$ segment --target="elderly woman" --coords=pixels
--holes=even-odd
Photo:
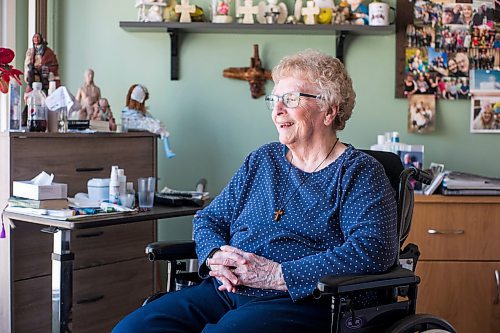
[[[209,206],[197,213],[193,221],[202,283],[164,296],[137,310],[120,322],[114,332],[329,332],[330,302],[313,300],[312,293],[320,277],[329,274],[375,273],[387,270],[394,262],[398,248],[396,230],[396,205],[393,191],[381,165],[371,157],[339,141],[336,131],[343,130],[355,104],[355,95],[350,78],[339,59],[314,51],[305,51],[283,59],[273,70],[274,92],[265,98],[277,131],[280,141],[267,144],[250,153],[224,190]]]

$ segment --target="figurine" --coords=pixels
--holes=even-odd
[[[175,12],[175,7],[177,4],[176,0],[169,0],[168,3],[163,12],[163,18],[165,22],[175,22],[179,21],[180,14],[179,16],[179,14]]]
[[[156,119],[146,110],[145,103],[149,96],[149,92],[145,86],[138,84],[134,84],[129,88],[126,99],[126,105],[122,110],[122,127],[125,132],[131,129],[148,131],[149,132],[160,135],[162,141],[163,141],[165,153],[167,158],[171,158],[177,155],[171,150],[168,139],[170,135],[165,126],[162,122]]]
[[[317,17],[317,22],[320,24],[330,24],[332,21],[334,11],[336,11],[336,7],[333,1],[334,0],[315,0],[316,7],[317,6],[320,10],[320,11]]]
[[[307,7],[302,8],[301,13],[304,17],[304,24],[309,25],[317,24],[316,23],[316,17],[319,13],[319,8],[315,6],[315,5],[314,1],[307,1]]]
[[[47,95],[49,86],[49,81],[54,80],[57,87],[60,85],[58,67],[59,67],[57,57],[50,47],[49,49],[48,44],[40,33],[35,33],[32,38],[32,47],[27,50],[25,58],[25,66],[24,70],[25,80],[29,87],[26,92],[31,91],[33,82],[42,82],[42,89]]]
[[[92,113],[88,114],[87,120],[108,121],[109,125],[109,131],[116,131],[117,127],[116,121],[110,108],[108,100],[105,98],[100,98],[98,102],[93,105]]]
[[[253,0],[244,0],[244,5],[242,6],[237,6],[237,11],[236,15],[239,16],[243,16],[242,22],[240,23],[247,24],[252,24],[254,23],[254,19],[253,15],[257,14],[258,12],[258,6],[253,6]]]
[[[349,5],[349,19],[351,23],[351,24],[360,25],[367,25],[369,22],[368,8],[364,5],[362,4],[362,0],[346,0]]]
[[[275,23],[281,24],[285,23],[288,15],[288,11],[286,5],[282,2],[278,3],[278,0],[267,0],[268,4],[266,4],[266,1],[262,1],[258,4],[258,8],[257,19],[259,23],[264,24],[277,24]]]
[[[100,88],[95,85],[94,80],[94,71],[91,69],[87,69],[84,74],[84,83],[78,90],[75,99],[80,103],[81,107],[77,114],[77,118],[83,120],[87,119],[90,114],[93,113],[94,105],[98,103],[98,102],[101,97],[101,93]],[[70,115],[70,118],[75,118],[75,115]]]
[[[145,20],[147,22],[162,22],[163,19],[160,7],[158,5],[155,5],[151,6],[148,12],[148,14]]]
[[[191,21],[191,13],[195,13],[196,9],[195,5],[191,5],[189,4],[189,0],[181,0],[181,5],[176,5],[175,9],[176,13],[181,13],[179,22],[184,23],[190,23]]]

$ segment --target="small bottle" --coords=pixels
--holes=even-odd
[[[45,132],[47,129],[47,112],[45,102],[46,97],[44,92],[42,90],[42,82],[33,82],[33,91],[29,93],[28,102],[28,130],[31,132]]]
[[[109,188],[109,202],[115,204],[120,204],[120,186],[118,174],[118,166],[112,166],[111,171],[110,181]]]
[[[126,205],[127,200],[126,199],[126,186],[127,182],[126,181],[126,177],[124,173],[124,169],[118,169],[119,192],[119,196],[121,204],[122,205]]]

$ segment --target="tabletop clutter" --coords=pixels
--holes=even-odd
[[[87,193],[78,193],[73,197],[69,199],[67,184],[53,182],[54,174],[48,174],[45,170],[31,180],[13,181],[12,195],[9,199],[6,211],[30,215],[43,216],[60,219],[77,218],[88,215],[141,211],[150,210],[154,204],[173,206],[188,205],[201,206],[209,196],[208,192],[201,191],[178,191],[165,187],[161,192],[156,192],[156,178],[153,176],[137,178],[137,194],[133,182],[127,182],[125,170],[116,165],[111,167],[110,178],[90,178],[87,183]]]

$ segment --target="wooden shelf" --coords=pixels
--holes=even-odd
[[[179,35],[185,33],[214,33],[237,34],[279,34],[302,35],[325,35],[336,36],[336,57],[343,61],[344,47],[344,43],[345,39],[348,34],[357,35],[387,35],[395,33],[395,25],[383,26],[337,25],[330,24],[326,25],[284,24],[240,24],[236,23],[228,24],[222,24],[202,22],[181,23],[177,22],[149,22],[121,21],[119,26],[123,29],[130,32],[165,32],[170,35],[171,49],[171,80],[179,80]]]

